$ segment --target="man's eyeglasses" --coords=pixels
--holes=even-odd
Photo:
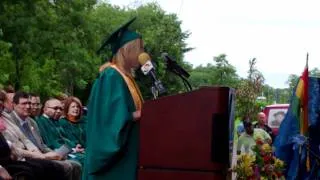
[[[23,103],[18,103],[23,106],[30,105],[31,105],[31,102],[21,102]]]
[[[61,107],[55,106],[57,107],[47,107],[50,108],[56,111],[59,110],[61,110],[62,112],[63,108]]]
[[[39,103],[31,103],[31,106],[37,107],[41,107],[41,104]]]

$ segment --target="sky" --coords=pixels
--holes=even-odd
[[[163,0],[109,0],[109,3],[116,5],[123,6],[135,7],[140,4],[151,2],[156,2],[160,5],[162,9],[169,13],[175,13],[182,22],[182,30],[191,32],[190,37],[186,41],[189,47],[194,47],[194,50],[185,54],[184,60],[190,63],[194,66],[205,65],[208,63],[213,63],[213,57],[222,54],[226,54],[228,62],[236,67],[238,74],[242,77],[246,77],[249,66],[248,61],[253,58],[257,58],[257,69],[262,72],[266,80],[265,83],[275,88],[284,88],[288,87],[287,80],[290,74],[301,75],[306,63],[306,54],[309,53],[309,69],[320,68],[320,14],[318,10],[320,6],[320,1],[312,0],[269,0],[267,1],[257,0]]]

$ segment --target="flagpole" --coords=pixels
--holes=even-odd
[[[306,160],[306,166],[307,172],[310,172],[310,156],[309,152],[310,154],[308,147],[307,148],[307,153],[306,157],[307,155]],[[308,69],[309,54],[307,51],[306,64],[306,68]],[[307,138],[307,144],[306,146],[309,146],[309,143]],[[309,121],[308,118],[308,114],[307,117],[307,121]],[[308,74],[308,79],[309,77],[309,72]],[[308,96],[307,98],[309,98]],[[307,85],[308,87],[308,84]],[[309,93],[308,94],[309,96]]]
[[[306,67],[308,67],[309,54],[307,51],[306,60]]]
[[[298,166],[297,177],[295,177],[296,180],[301,179],[303,175],[301,169],[302,163],[303,163],[301,158],[302,154],[302,146],[308,146],[308,142],[305,142],[307,143],[303,145],[299,145],[299,151]],[[307,79],[308,79],[308,66],[309,54],[307,51],[306,58],[306,62],[304,72],[303,70],[303,75],[301,76],[299,82],[305,75],[306,72],[307,74]],[[306,151],[306,169],[308,173],[310,170],[310,168],[309,163],[310,165],[309,155],[308,148]],[[305,131],[304,122],[301,123],[301,119],[300,121],[300,135],[305,136],[306,136]],[[307,118],[304,115],[305,112],[303,111],[299,111],[303,113],[302,116],[300,114],[300,118]],[[304,84],[304,86],[308,86],[308,82],[307,84]],[[303,104],[303,106],[308,106],[305,104]],[[306,92],[305,92],[303,93],[308,93]],[[305,96],[304,98],[306,98]],[[301,127],[302,125],[302,129]],[[308,141],[307,139],[306,141]]]

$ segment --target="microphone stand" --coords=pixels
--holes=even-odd
[[[160,94],[162,94],[166,93],[166,89],[162,84],[160,80],[156,80],[151,88],[151,92],[153,95],[153,99],[157,99]]]
[[[184,85],[186,88],[188,92],[192,91],[192,87],[188,80],[180,74],[177,75],[182,79],[182,80],[184,84]]]
[[[181,78],[184,85],[187,91],[188,92],[192,91],[192,87],[188,80],[181,74],[183,73],[181,73],[175,69],[173,68],[168,68],[168,70],[169,70],[176,75]]]
[[[155,86],[152,86],[151,88],[151,92],[153,96],[154,101],[156,99],[157,99],[159,94]]]
[[[183,83],[185,87],[188,92],[192,91],[192,87],[188,80],[186,79],[191,75],[186,71],[182,68],[182,67],[178,65],[176,61],[169,56],[168,53],[165,52],[161,55],[164,60],[166,64],[167,70],[171,71],[173,73],[181,78]]]

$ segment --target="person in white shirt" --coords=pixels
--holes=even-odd
[[[237,146],[237,154],[241,154],[243,147],[243,153],[253,153],[252,148],[252,147],[256,145],[256,140],[259,139],[266,143],[271,143],[272,141],[271,137],[270,136],[267,132],[262,129],[258,128],[254,128],[251,122],[249,121],[244,121],[244,125],[245,131],[239,138]]]

